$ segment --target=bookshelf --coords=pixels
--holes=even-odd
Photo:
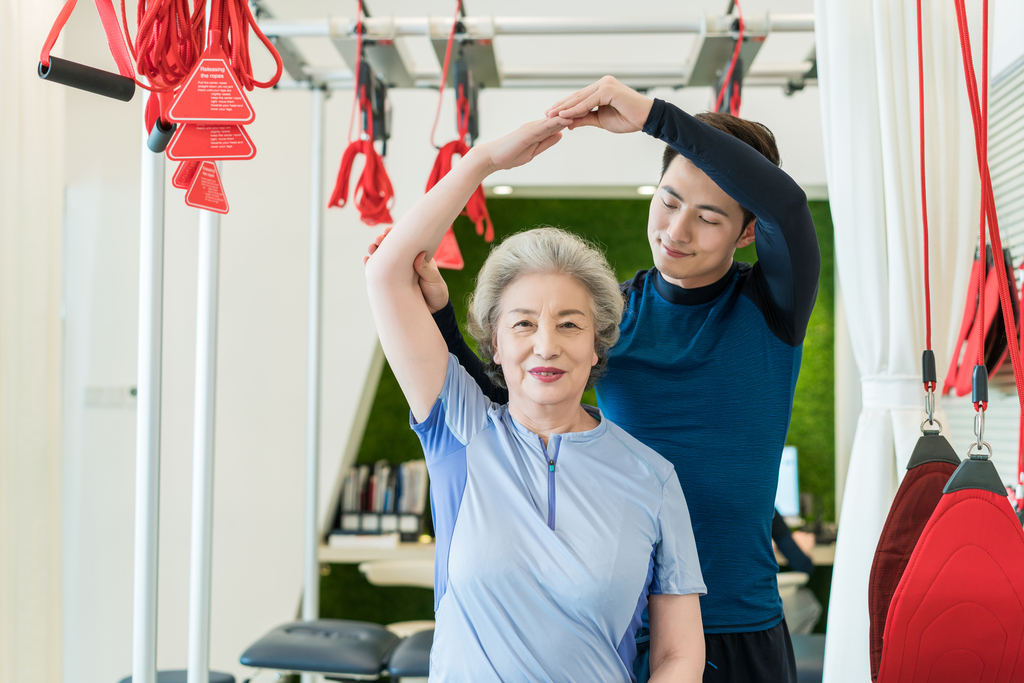
[[[322,544],[319,549],[318,558],[321,563],[352,564],[366,561],[393,560],[413,560],[434,559],[435,543],[426,543],[412,542],[410,543],[399,543],[395,548],[337,548]]]

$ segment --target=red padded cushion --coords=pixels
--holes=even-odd
[[[943,488],[958,465],[950,462],[928,462],[908,471],[899,488],[881,533],[872,565],[869,583],[870,651],[871,679],[877,681],[886,620],[892,598],[921,534],[942,496]]]
[[[893,597],[887,617],[879,676],[880,683],[1011,683],[1024,681],[1024,530],[1004,496],[978,489],[963,489],[943,496],[926,526]]]

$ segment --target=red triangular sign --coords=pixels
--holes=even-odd
[[[191,161],[184,161],[180,163],[172,178],[172,185],[177,188],[182,189],[189,189],[201,162],[196,159]]]
[[[228,213],[229,208],[216,164],[211,161],[204,161],[195,175],[188,191],[185,196],[185,203],[189,206],[212,211],[223,214]]]
[[[442,240],[434,256],[434,259],[438,267],[453,270],[460,270],[464,268],[464,261],[452,228],[449,227]]]
[[[226,123],[249,124],[255,120],[254,111],[217,40],[211,43],[178,92],[168,112],[168,116],[172,122],[207,123]]]
[[[169,159],[178,161],[185,160],[245,160],[253,158],[257,152],[253,142],[241,125],[195,124],[179,124],[166,150]]]

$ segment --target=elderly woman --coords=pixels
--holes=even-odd
[[[650,607],[652,681],[699,681],[705,661],[698,595],[705,593],[684,495],[671,464],[580,401],[605,364],[607,352],[616,340],[623,307],[618,285],[604,257],[578,237],[549,227],[516,234],[494,249],[480,273],[471,308],[471,328],[495,378],[509,389],[507,405],[492,404],[447,350],[418,285],[419,273],[476,187],[493,171],[520,166],[557,142],[568,121],[554,118],[528,124],[504,138],[476,147],[400,220],[367,262],[368,291],[381,343],[408,402],[428,463],[437,545],[435,564],[436,627],[430,667],[431,681],[631,681],[641,612]]]

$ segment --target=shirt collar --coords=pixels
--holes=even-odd
[[[692,288],[683,288],[668,282],[656,268],[652,269],[654,273],[654,286],[659,295],[669,303],[684,305],[697,305],[707,303],[715,299],[725,290],[738,269],[738,263],[734,261],[726,274],[716,282],[702,287]]]

